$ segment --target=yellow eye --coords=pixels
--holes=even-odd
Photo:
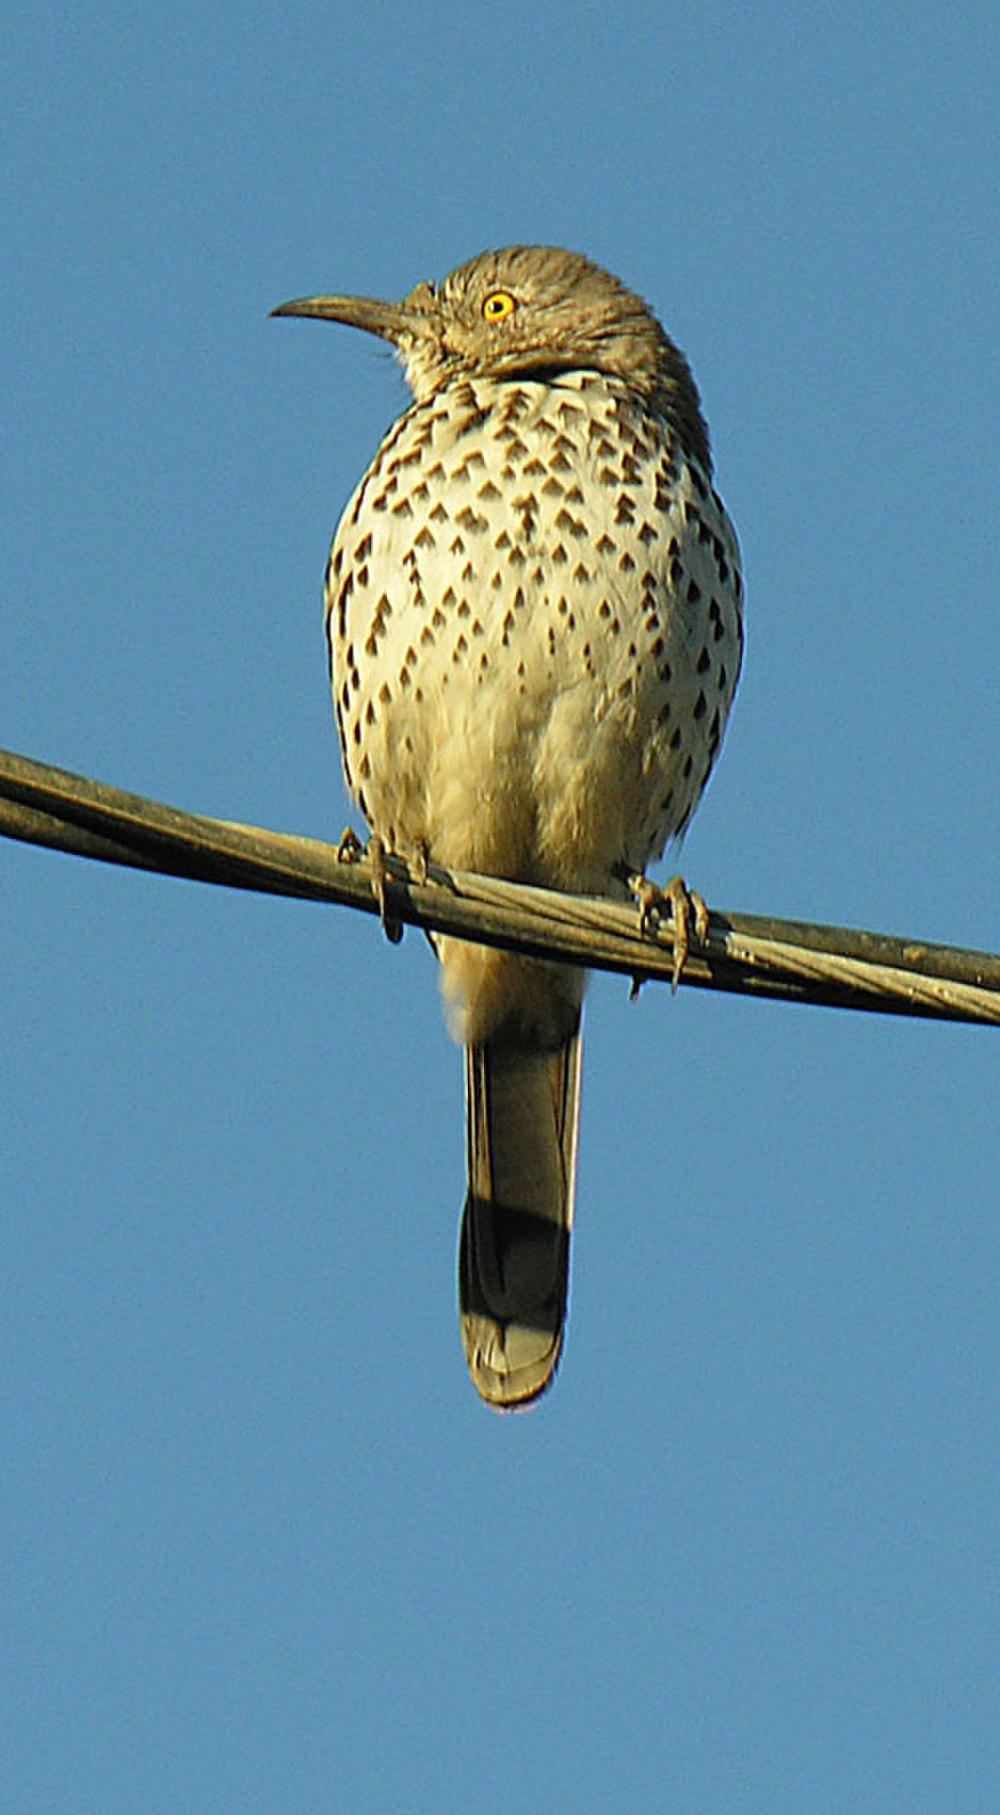
[[[498,290],[487,295],[482,304],[482,314],[485,320],[492,322],[497,322],[511,315],[517,309],[517,303],[515,299],[508,291]]]

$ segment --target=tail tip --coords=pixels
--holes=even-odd
[[[502,1324],[482,1314],[462,1313],[461,1324],[463,1345],[472,1382],[481,1399],[496,1411],[526,1410],[539,1399],[553,1383],[562,1353],[563,1331],[543,1332],[514,1324]]]

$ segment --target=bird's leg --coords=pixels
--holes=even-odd
[[[695,944],[706,945],[709,935],[709,911],[702,896],[688,887],[679,875],[670,879],[662,889],[643,875],[637,874],[629,877],[629,888],[639,904],[639,931],[647,936],[654,931],[665,910],[669,912],[672,927],[674,956],[672,987],[675,992],[692,944],[692,931]]]
[[[371,866],[371,884],[372,892],[378,904],[383,931],[390,943],[398,944],[402,940],[403,932],[402,924],[390,915],[388,909],[388,886],[389,874],[386,859],[386,846],[379,835],[372,833],[368,843],[366,853]]]

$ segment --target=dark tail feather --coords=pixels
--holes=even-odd
[[[524,1050],[500,1041],[466,1048],[466,1092],[468,1187],[461,1232],[459,1274],[461,1334],[473,1383],[485,1402],[502,1409],[526,1404],[549,1386],[560,1357],[567,1302],[581,1075],[582,1032],[580,1024],[564,1043],[550,1051]]]

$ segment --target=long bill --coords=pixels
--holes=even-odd
[[[363,330],[397,345],[401,337],[414,332],[416,313],[404,303],[394,303],[368,297],[331,295],[310,297],[287,302],[272,310],[272,317],[302,317],[336,322]]]

